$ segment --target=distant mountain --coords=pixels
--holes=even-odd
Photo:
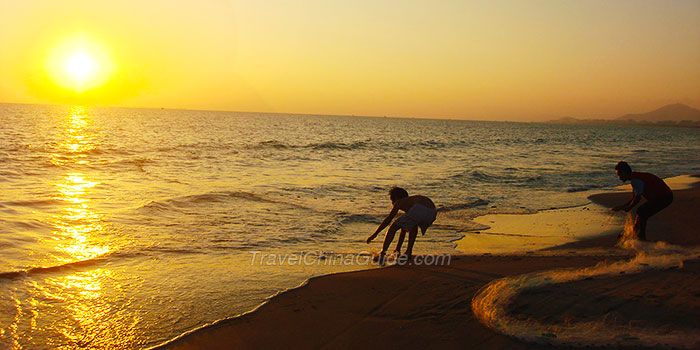
[[[700,128],[700,110],[679,103],[677,104],[670,104],[650,112],[638,114],[629,114],[613,119],[580,119],[569,117],[565,117],[547,121],[544,123],[566,124],[593,125],[642,126],[673,127]]]
[[[696,121],[700,121],[700,110],[691,107],[683,104],[678,103],[664,106],[660,108],[650,112],[638,114],[629,114],[616,118],[616,120],[621,120],[625,121],[629,120],[645,122],[676,121],[676,122],[685,120]]]

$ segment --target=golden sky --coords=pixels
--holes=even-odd
[[[0,102],[81,104],[294,113],[516,120],[548,119],[555,117],[609,117],[654,109],[668,103],[680,102],[700,108],[700,1],[579,1],[451,1],[321,0],[317,1],[161,0],[78,1],[0,0]],[[81,65],[86,54],[89,67],[70,74],[72,67]],[[76,74],[88,76],[79,89],[75,87]]]

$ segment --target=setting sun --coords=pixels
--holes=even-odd
[[[65,68],[68,74],[74,81],[78,83],[82,83],[89,79],[95,71],[96,65],[94,58],[87,53],[83,52],[76,52],[66,60]]]
[[[48,73],[52,81],[62,88],[71,90],[75,92],[79,93],[98,88],[106,83],[109,79],[113,71],[113,67],[111,59],[105,47],[90,39],[84,36],[77,36],[59,43],[53,50],[47,62],[47,67]]]

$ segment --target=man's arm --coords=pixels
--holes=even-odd
[[[645,189],[645,185],[644,182],[638,179],[632,179],[631,184],[633,191],[633,198],[625,204],[612,208],[613,211],[623,210],[627,212],[630,210],[640,201]]]
[[[382,222],[374,233],[367,238],[366,242],[369,243],[385,228],[391,223],[391,221],[398,212],[398,200],[388,215]]]
[[[636,204],[638,204],[641,199],[641,195],[634,194],[632,199],[624,204],[612,208],[613,211],[616,211],[623,210],[627,212],[633,208]]]

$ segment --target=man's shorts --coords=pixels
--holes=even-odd
[[[643,204],[637,210],[637,215],[644,218],[648,218],[652,216],[657,213],[671,204],[673,200],[673,194],[669,194],[654,199]]]
[[[422,234],[424,234],[428,227],[436,220],[437,210],[433,208],[429,208],[420,204],[414,204],[406,213],[397,219],[394,223],[400,227],[409,230],[417,226],[421,227]]]

